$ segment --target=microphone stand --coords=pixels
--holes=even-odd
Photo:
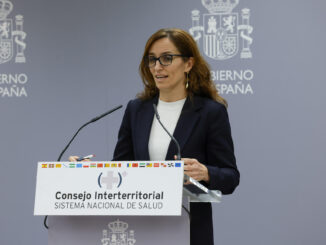
[[[122,105],[120,105],[103,114],[99,116],[94,118],[80,127],[69,142],[66,146],[62,151],[59,156],[57,160],[57,162],[61,162],[60,161],[63,155],[69,147],[70,145],[81,130],[88,125],[108,115],[121,108],[122,108]],[[44,225],[46,229],[50,229],[49,228],[47,224],[47,221],[48,215],[46,215],[44,219]]]
[[[157,120],[164,130],[170,137],[176,145],[177,147],[177,159],[175,160],[181,160],[181,151],[180,146],[178,142],[173,135],[171,135],[169,131],[168,131],[162,123],[160,119],[160,117],[157,110],[156,104],[153,104],[153,106],[156,118],[157,118]],[[191,215],[189,210],[183,205],[182,206],[182,207],[187,213],[189,217],[189,219],[191,219]],[[184,174],[184,182],[186,182],[189,178],[190,177]]]

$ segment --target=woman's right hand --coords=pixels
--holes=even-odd
[[[70,162],[77,162],[77,161],[79,158],[79,156],[70,156],[69,159]]]

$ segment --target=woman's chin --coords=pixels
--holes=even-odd
[[[167,84],[160,82],[156,82],[156,87],[160,90],[166,90],[170,87],[168,86],[167,85]]]

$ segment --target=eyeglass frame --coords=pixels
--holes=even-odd
[[[146,65],[146,66],[150,68],[155,67],[157,61],[159,61],[159,63],[163,66],[167,66],[171,65],[173,61],[173,57],[185,57],[190,58],[191,56],[184,55],[180,54],[164,54],[156,58],[154,55],[148,55],[144,57],[144,61]],[[159,59],[164,56],[170,56],[172,57],[171,62],[171,63],[166,65],[162,64],[161,60]],[[150,56],[154,58],[155,62],[151,67],[149,64],[149,58]]]

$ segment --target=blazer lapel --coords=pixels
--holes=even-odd
[[[142,104],[137,114],[136,119],[136,125],[135,140],[137,149],[136,154],[136,159],[145,160],[149,160],[148,143],[154,115],[153,103],[157,104],[158,98],[159,97],[155,97],[155,98],[145,102]]]
[[[200,118],[200,115],[199,110],[202,106],[202,103],[199,97],[194,96],[192,101],[189,97],[188,97],[183,107],[180,117],[178,121],[173,135],[179,143],[180,145],[181,152],[193,130],[195,126]],[[166,160],[174,160],[174,156],[177,152],[177,148],[174,142],[171,139],[166,157]]]

